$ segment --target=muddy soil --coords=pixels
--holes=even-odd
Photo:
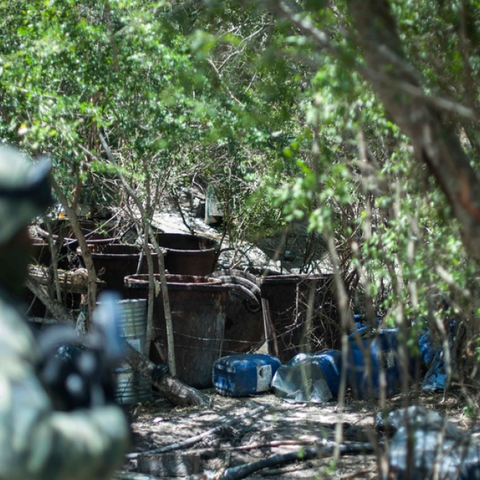
[[[177,408],[161,398],[129,408],[132,421],[133,439],[132,452],[146,452],[186,440],[220,426],[224,428],[205,437],[200,441],[177,450],[175,455],[185,458],[195,457],[194,466],[181,470],[183,478],[218,478],[226,468],[257,461],[275,454],[284,454],[324,440],[335,440],[337,423],[342,423],[343,443],[369,442],[376,444],[379,438],[374,427],[375,416],[379,411],[378,405],[363,401],[347,400],[343,414],[339,413],[336,402],[321,404],[300,404],[288,403],[269,393],[248,398],[235,398],[219,396],[214,390],[203,391],[213,400],[210,407]],[[378,471],[378,455],[361,453],[342,457],[335,462],[331,456],[261,470],[244,478],[255,479],[328,479],[345,480],[350,478],[370,480],[380,478]],[[459,396],[451,395],[444,401],[442,394],[400,396],[387,400],[387,409],[392,410],[414,404],[421,405],[439,412],[464,429],[472,428],[472,422],[463,413],[464,404]],[[148,457],[129,458],[123,470],[124,478],[132,477],[139,464],[145,468],[143,459]],[[176,478],[172,473],[166,474],[150,466],[144,474],[159,478]],[[267,406],[265,410],[249,418],[248,414],[262,406]]]

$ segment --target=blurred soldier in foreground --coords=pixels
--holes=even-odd
[[[127,421],[120,407],[113,405],[64,412],[54,411],[52,402],[36,375],[35,366],[38,360],[37,347],[33,336],[20,311],[16,296],[20,293],[28,270],[30,241],[28,233],[28,225],[35,216],[41,214],[51,202],[51,193],[49,184],[50,164],[45,160],[32,164],[26,161],[16,150],[0,146],[0,480],[88,480],[107,479],[122,465],[129,438]]]

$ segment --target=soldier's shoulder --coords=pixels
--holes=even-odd
[[[3,354],[17,355],[26,359],[34,359],[36,354],[34,337],[24,318],[14,303],[5,295],[0,291],[0,348]]]

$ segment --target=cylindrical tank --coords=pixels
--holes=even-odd
[[[126,298],[126,292],[124,288],[124,277],[129,275],[136,274],[138,267],[141,274],[147,272],[147,262],[145,256],[141,254],[140,248],[134,245],[118,244],[89,244],[89,247],[92,251],[92,257],[97,275],[101,279],[106,282],[106,288],[118,291]],[[156,254],[152,254],[154,261],[154,269],[158,273],[158,263]],[[77,254],[82,255],[81,249],[77,248]]]
[[[284,363],[293,358],[296,354],[325,349],[334,349],[339,347],[340,334],[336,304],[333,292],[333,275],[274,275],[259,279],[262,297],[268,301],[270,317],[274,330],[271,334],[275,337],[279,352],[274,352],[274,342],[272,337],[269,342],[269,351],[277,356]],[[306,324],[310,294],[313,295],[313,305],[311,325],[307,332]]]
[[[119,302],[121,315],[119,326],[122,337],[134,348],[145,356],[146,352],[147,308],[147,301],[144,299],[128,299]],[[117,383],[116,392],[116,399],[119,404],[132,404],[147,401],[152,399],[152,386],[148,380],[138,374],[131,368],[129,364],[125,363],[115,370]]]
[[[167,253],[165,257],[165,268],[170,274],[191,275],[202,276],[207,275],[213,272],[215,268],[218,254],[218,245],[216,241],[206,237],[177,233],[160,233],[155,236],[159,246],[165,248]]]
[[[221,356],[226,314],[226,309],[230,286],[222,284],[220,280],[206,277],[183,275],[170,275],[166,276],[174,332],[175,354],[177,374],[178,378],[186,384],[196,388],[208,388],[212,386],[212,368],[215,361]],[[153,343],[150,353],[151,360],[157,363],[167,363],[168,357],[168,351],[166,327],[162,295],[158,294],[155,300],[152,337]],[[148,274],[126,276],[125,283],[129,298],[148,298]],[[159,274],[154,277],[159,281]]]

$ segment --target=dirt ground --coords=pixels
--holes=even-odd
[[[175,475],[186,478],[219,478],[226,468],[257,461],[275,454],[285,454],[326,439],[335,441],[335,428],[339,421],[343,427],[343,443],[374,442],[378,439],[374,428],[374,419],[379,410],[378,405],[363,401],[347,400],[343,416],[338,410],[336,403],[314,404],[287,403],[271,394],[258,395],[247,398],[234,398],[217,395],[213,389],[204,391],[212,400],[212,406],[181,408],[172,406],[169,402],[161,398],[128,408],[132,419],[133,441],[132,452],[120,478],[144,480],[151,478],[176,478]],[[331,456],[261,470],[244,478],[253,479],[328,479],[345,480],[350,478],[371,480],[379,478],[376,454],[361,453],[340,457],[336,463]],[[443,394],[400,396],[387,400],[387,408],[391,410],[414,404],[438,411],[464,429],[472,427],[472,422],[464,415],[462,399],[454,394],[443,400]],[[193,444],[159,456],[175,458],[177,474],[157,468],[159,454],[136,456],[140,452],[146,452],[168,446],[189,439],[219,426],[224,427]],[[248,414],[264,405],[264,410],[249,418]],[[138,466],[144,475],[135,476],[133,472],[138,472]]]

